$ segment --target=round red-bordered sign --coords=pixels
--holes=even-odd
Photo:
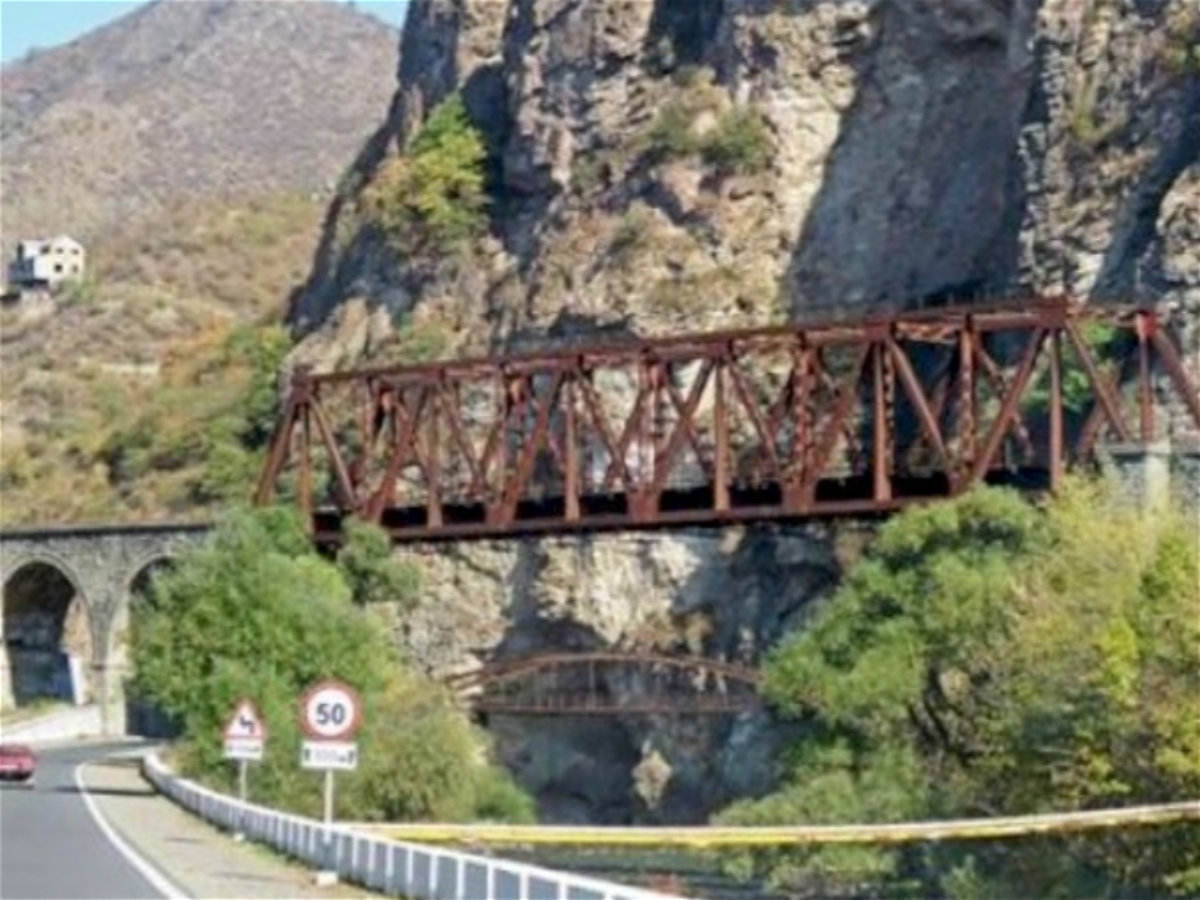
[[[300,698],[300,724],[306,736],[313,740],[337,741],[349,739],[362,725],[362,701],[356,690],[342,681],[330,679],[311,685]]]

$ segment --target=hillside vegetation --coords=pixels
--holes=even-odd
[[[1178,802],[1200,796],[1200,725],[1194,711],[1200,691],[1200,624],[1195,611],[1200,577],[1194,526],[1164,510],[1150,517],[1097,485],[1080,483],[1039,510],[1014,493],[983,488],[956,501],[910,510],[887,522],[865,557],[806,627],[774,649],[766,670],[766,693],[783,714],[806,724],[806,738],[795,745],[781,789],[765,799],[743,801],[726,812],[723,822],[743,825],[905,821],[1057,812]],[[834,896],[865,879],[892,888],[885,896],[900,898],[1193,898],[1200,895],[1200,826],[1185,821],[1174,826],[996,841],[950,841],[907,847],[834,846],[746,858],[796,897]]]
[[[92,278],[47,300],[6,308],[0,318],[0,346],[6,368],[0,398],[4,437],[0,519],[5,525],[47,522],[207,517],[223,500],[248,498],[258,464],[252,450],[266,439],[275,402],[275,372],[289,344],[281,320],[288,292],[304,277],[323,213],[322,203],[303,195],[280,194],[239,203],[181,201],[156,221],[115,234],[94,248]]]
[[[0,187],[4,200],[3,251],[7,260],[17,239],[67,233],[83,242],[89,254],[89,279],[52,296],[27,296],[0,309],[0,445],[0,524],[208,517],[220,504],[249,496],[274,399],[275,371],[289,344],[280,326],[290,295],[310,269],[326,204],[364,140],[385,116],[395,81],[398,32],[348,3],[270,3],[251,0],[159,0],[59,48],[32,52],[0,71]]]

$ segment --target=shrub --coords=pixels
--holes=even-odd
[[[404,363],[423,363],[444,358],[450,350],[451,338],[444,324],[433,319],[427,318],[416,320],[406,313],[398,317],[396,336],[388,355]]]
[[[415,563],[408,561],[401,563],[394,558],[390,538],[382,528],[352,519],[346,526],[346,540],[337,556],[337,564],[351,588],[353,601],[361,606],[380,602],[397,602],[410,609],[418,603],[421,586],[420,570]]]
[[[386,162],[364,195],[364,203],[369,220],[386,234],[397,249],[407,252],[448,253],[482,231],[486,223],[485,171],[486,149],[482,136],[471,123],[461,96],[455,94],[436,108],[408,146],[405,153]]]
[[[751,175],[765,170],[770,164],[773,147],[767,124],[761,112],[753,108],[739,107],[731,110],[721,117],[713,131],[705,137],[701,149],[702,159],[723,175]]]
[[[679,101],[673,101],[664,106],[647,133],[645,138],[647,158],[652,165],[691,155],[700,150],[700,144],[693,130],[696,113],[691,107]]]
[[[695,123],[700,112],[712,108],[710,95],[701,92],[700,96],[672,101],[663,108],[643,139],[647,160],[653,165],[699,154],[704,163],[723,175],[748,175],[764,171],[770,163],[773,145],[766,121],[759,110],[747,107],[736,107],[723,113],[711,131],[703,135],[696,134]]]

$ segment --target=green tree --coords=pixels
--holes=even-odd
[[[383,165],[364,195],[364,204],[369,217],[392,241],[397,248],[411,253],[452,251],[480,233],[486,225],[485,163],[487,152],[482,135],[472,124],[461,95],[455,94],[437,106],[400,156],[393,157]]]
[[[752,175],[762,172],[770,166],[774,149],[767,121],[759,109],[751,107],[735,107],[723,115],[711,133],[705,136],[700,148],[703,160],[723,175]]]
[[[985,700],[989,671],[1006,627],[1007,602],[1014,588],[1014,563],[1032,550],[1044,530],[1035,511],[1015,494],[986,488],[953,502],[919,507],[887,522],[864,560],[850,572],[843,586],[802,631],[779,647],[767,663],[766,695],[783,713],[809,720],[812,735],[797,751],[787,786],[777,798],[735,805],[721,819],[729,823],[762,822],[764,812],[785,822],[897,821],[958,807],[966,763],[981,751],[973,714]],[[826,880],[835,872],[896,871],[901,859],[894,851],[834,848],[786,855],[787,864],[773,863],[777,877]]]
[[[319,812],[320,781],[300,768],[296,706],[303,689],[319,679],[334,677],[352,684],[363,696],[367,723],[359,737],[362,759],[359,769],[342,779],[338,815],[367,819],[464,818],[495,814],[495,785],[506,777],[486,764],[482,741],[439,686],[405,666],[374,615],[353,603],[354,590],[336,564],[317,555],[294,512],[278,508],[235,512],[220,523],[211,540],[154,581],[152,600],[133,636],[132,655],[136,673],[131,689],[180,723],[186,736],[180,754],[186,771],[220,787],[231,787],[232,769],[222,758],[221,726],[240,696],[257,701],[270,732],[264,761],[254,767],[252,785],[255,799],[308,814]],[[527,818],[529,805],[513,787],[504,814]]]
[[[1014,608],[1011,637],[994,671],[997,701],[984,722],[996,751],[981,759],[973,774],[980,805],[1011,812],[1084,809],[1193,799],[1200,796],[1200,718],[1196,714],[1200,688],[1200,569],[1196,537],[1181,517],[1165,511],[1149,516],[1124,504],[1095,485],[1076,484],[1047,509],[1051,537],[1024,572]],[[1073,839],[1063,845],[1070,872],[1028,873],[1027,885],[1048,892],[1073,879],[1118,885],[1141,896],[1195,896],[1200,890],[1200,830],[1194,826]],[[1011,856],[1004,864],[1013,872],[1021,860]]]
[[[802,632],[782,645],[767,665],[766,693],[782,712],[810,723],[809,737],[795,750],[785,788],[769,798],[734,805],[722,818],[731,822],[838,822],[1034,813],[1175,800],[1200,796],[1200,725],[1193,708],[1200,691],[1200,623],[1196,614],[1198,571],[1195,538],[1178,517],[1144,516],[1099,484],[1074,483],[1040,511],[1009,492],[984,488],[954,501],[908,511],[886,524],[864,560]],[[778,854],[756,859],[784,882],[814,886],[834,871],[906,881],[922,895],[1066,897],[1184,896],[1200,887],[1200,841],[1193,826],[1163,830],[1039,838],[974,848],[949,844],[896,851],[873,848]]]

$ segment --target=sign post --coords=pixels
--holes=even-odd
[[[333,854],[332,829],[334,802],[334,774],[336,770],[354,770],[358,763],[358,747],[353,738],[362,724],[362,702],[357,692],[343,681],[325,680],[312,685],[302,696],[300,702],[300,722],[305,738],[301,747],[301,764],[303,768],[324,770],[324,838],[326,867],[316,875],[317,884],[328,885],[336,883],[337,877]]]
[[[239,799],[243,805],[247,802],[248,788],[247,763],[262,760],[267,732],[261,716],[252,700],[244,698],[239,700],[223,731],[224,754],[227,759],[235,760],[238,765],[238,781]],[[240,826],[233,836],[236,841],[244,840],[244,831]]]

